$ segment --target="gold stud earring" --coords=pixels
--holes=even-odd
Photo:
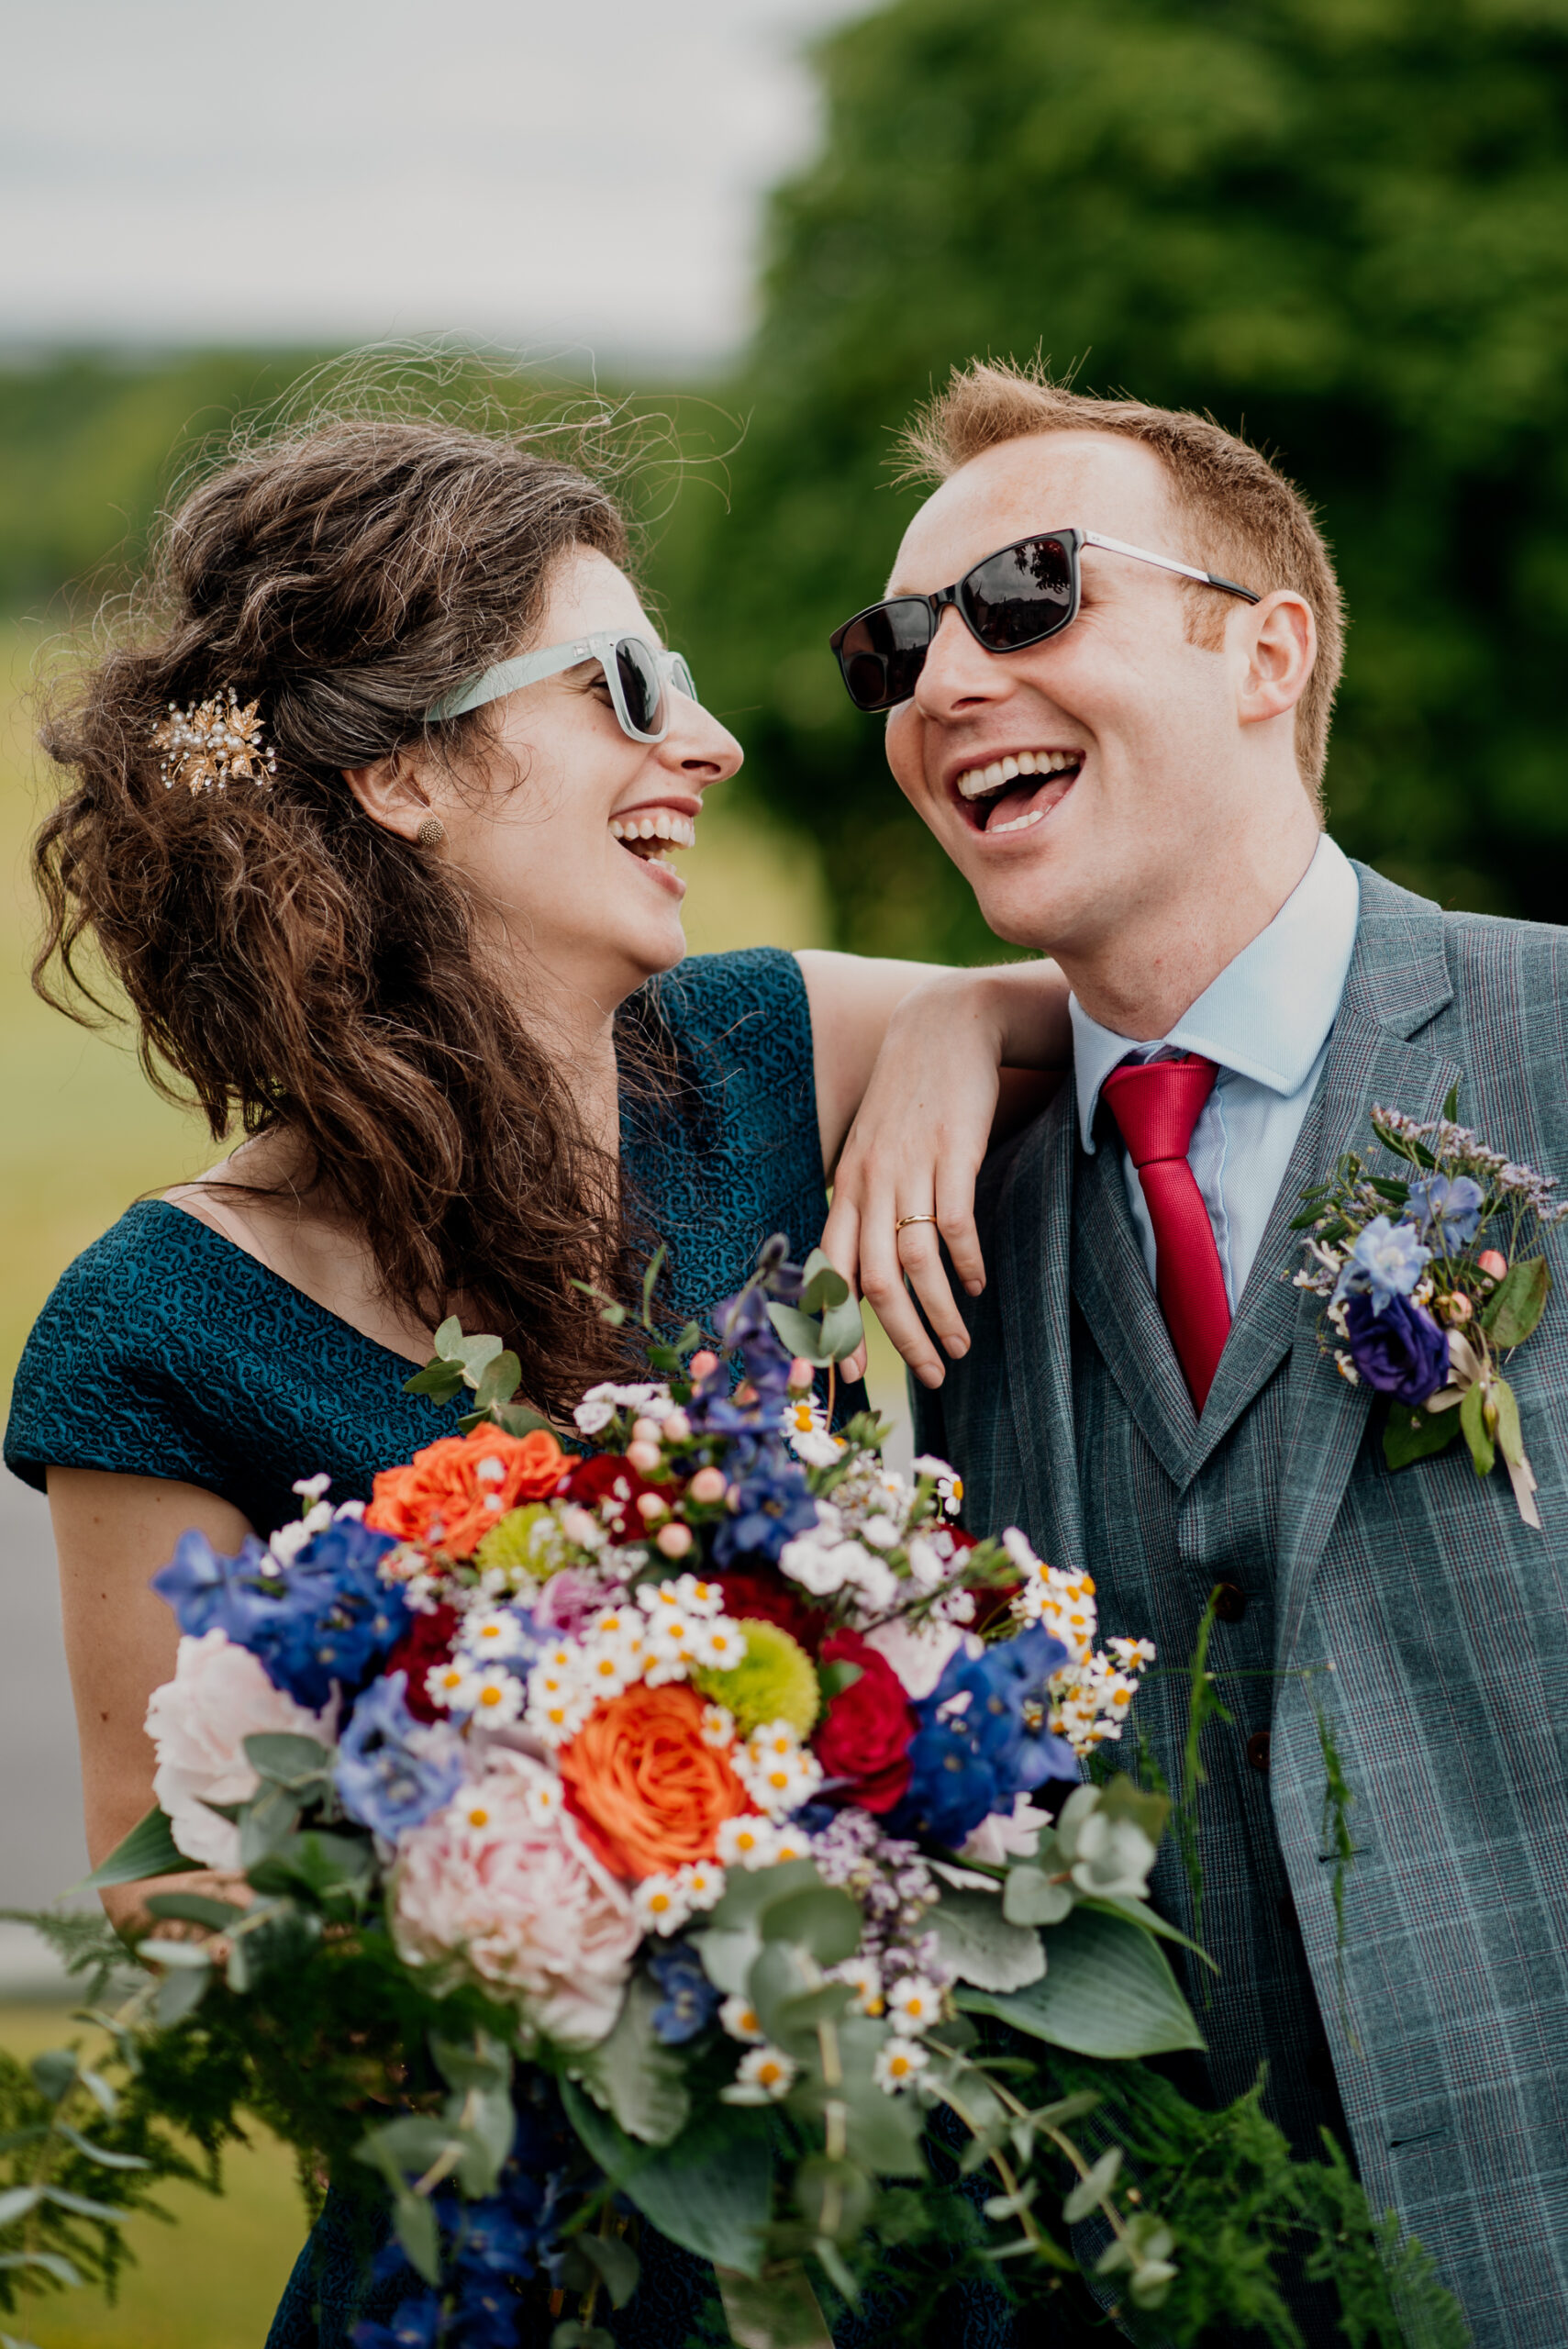
[[[439,818],[429,816],[421,821],[415,835],[417,842],[422,848],[432,849],[439,845],[445,839],[445,828]]]

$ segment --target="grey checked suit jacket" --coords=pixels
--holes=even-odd
[[[1275,1682],[1270,1799],[1362,2172],[1374,2208],[1392,2205],[1432,2253],[1485,2349],[1562,2349],[1568,2342],[1568,1250],[1552,1243],[1560,1284],[1539,1330],[1512,1364],[1545,1531],[1522,1525],[1504,1474],[1478,1480],[1462,1444],[1394,1476],[1384,1468],[1370,1394],[1347,1385],[1318,1347],[1318,1301],[1288,1284],[1300,1254],[1287,1226],[1303,1189],[1351,1146],[1368,1146],[1373,1102],[1431,1118],[1457,1081],[1461,1119],[1513,1157],[1568,1179],[1568,930],[1441,912],[1362,866],[1358,939],[1321,1083],[1189,1449],[1166,1467],[1178,1482],[1223,1464],[1227,1438],[1289,1354],[1275,1556],[1276,1669],[1284,1675]],[[917,1398],[920,1442],[952,1458],[966,1478],[966,1520],[979,1532],[1018,1522],[1050,1561],[1095,1575],[1105,1629],[1138,1630],[1118,1618],[1116,1555],[1084,1558],[1071,1382],[1069,1245],[1077,1152],[1071,1085],[1040,1119],[986,1167],[979,1206],[989,1286],[965,1308],[974,1344],[937,1397]],[[1325,1702],[1354,1794],[1342,2011],[1321,1820],[1324,1770],[1311,1709]],[[1148,1384],[1179,1377],[1171,1351],[1129,1344],[1106,1366],[1130,1408]]]

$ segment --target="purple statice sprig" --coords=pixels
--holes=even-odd
[[[1554,1179],[1509,1158],[1458,1122],[1456,1088],[1438,1119],[1421,1121],[1378,1105],[1370,1112],[1373,1134],[1387,1154],[1414,1170],[1413,1177],[1369,1167],[1356,1151],[1343,1154],[1331,1179],[1307,1191],[1293,1228],[1302,1232],[1306,1259],[1295,1284],[1323,1299],[1324,1342],[1344,1378],[1387,1398],[1385,1457],[1394,1470],[1443,1449],[1462,1433],[1477,1475],[1489,1475],[1501,1456],[1524,1521],[1540,1528],[1535,1480],[1524,1450],[1517,1398],[1501,1365],[1534,1332],[1550,1296],[1552,1279],[1540,1240],[1568,1214]]]

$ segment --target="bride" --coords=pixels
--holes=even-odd
[[[1049,964],[958,974],[905,963],[762,949],[684,961],[678,853],[742,753],[651,622],[629,571],[627,523],[600,484],[520,441],[430,422],[344,419],[253,451],[198,488],[170,519],[146,601],[157,618],[91,669],[45,741],[67,785],[35,848],[58,999],[69,1008],[85,953],[100,956],[134,1007],[147,1069],[194,1092],[216,1137],[239,1128],[248,1139],[200,1180],[135,1205],[65,1273],[34,1328],[17,1380],[5,1457],[51,1505],[95,1864],[152,1802],[148,1696],[172,1675],[178,1627],[148,1582],[188,1526],[228,1553],[297,1514],[301,1466],[328,1475],[335,1500],[368,1496],[375,1469],[451,1431],[455,1413],[402,1390],[446,1314],[503,1335],[522,1362],[524,1396],[558,1418],[588,1385],[634,1366],[577,1283],[632,1293],[654,1241],[669,1243],[663,1308],[704,1321],[775,1230],[803,1252],[821,1230],[830,1180],[895,1013],[909,1118],[880,1114],[876,1155],[895,1157],[896,1194],[960,1225],[1004,1061],[1040,1067],[1065,1055],[1064,989]],[[271,2336],[273,2349],[347,2341],[358,2310],[359,2264],[328,2222],[302,2258]],[[695,2328],[708,2279],[687,2254],[654,2246],[617,2338],[672,2349]],[[890,1197],[887,1178],[856,1175],[867,1197]],[[136,1891],[106,1898],[128,1924]]]

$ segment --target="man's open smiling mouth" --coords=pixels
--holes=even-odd
[[[954,788],[967,822],[989,837],[1023,831],[1041,822],[1069,792],[1084,763],[1084,752],[1079,748],[1025,749],[963,770],[954,778]]]

